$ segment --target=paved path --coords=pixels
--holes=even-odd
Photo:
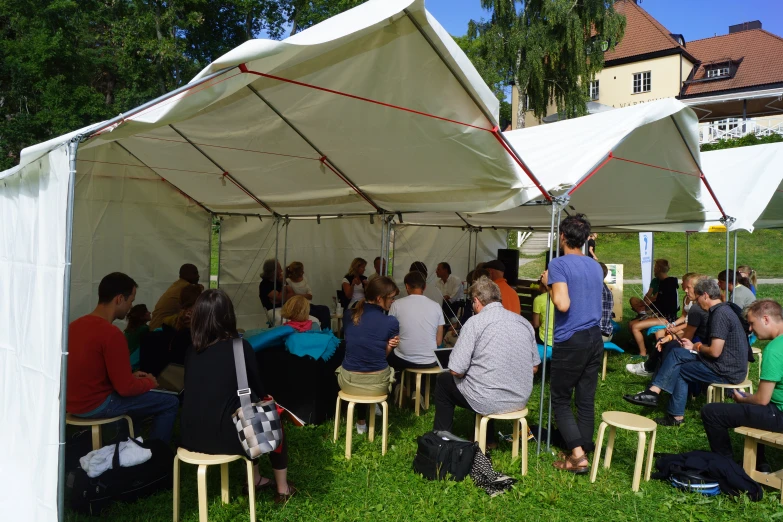
[[[770,279],[758,279],[757,284],[783,284],[783,278],[774,278]],[[642,279],[624,279],[624,283],[631,284],[642,284]]]

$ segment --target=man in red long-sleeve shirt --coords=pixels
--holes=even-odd
[[[136,421],[152,414],[153,422],[150,437],[170,442],[179,404],[178,398],[169,394],[149,392],[158,385],[155,377],[144,372],[132,373],[126,339],[122,332],[111,323],[116,319],[124,319],[134,302],[137,285],[133,279],[122,273],[117,272],[105,276],[99,285],[99,302],[93,312],[72,322],[69,327],[68,349],[69,353],[66,410],[76,416],[88,418],[105,418],[128,414]]]

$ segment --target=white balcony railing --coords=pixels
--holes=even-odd
[[[779,118],[761,119],[751,119],[744,121],[740,119],[734,119],[704,124],[699,127],[699,134],[700,144],[714,143],[722,139],[733,139],[740,138],[749,134],[753,134],[759,137],[768,136],[772,134],[778,134],[783,135],[783,117]]]

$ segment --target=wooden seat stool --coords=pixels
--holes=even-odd
[[[652,467],[657,425],[653,420],[637,415],[625,412],[610,411],[602,413],[602,422],[599,429],[590,478],[591,483],[595,482],[597,475],[601,453],[601,449],[606,428],[611,427],[604,460],[604,468],[610,468],[616,432],[617,428],[638,432],[638,442],[632,486],[632,491],[637,492],[639,488],[645,448],[646,433],[652,432],[647,450],[647,460],[644,481],[649,481]]]
[[[197,479],[199,514],[199,522],[208,522],[206,472],[209,465],[220,465],[221,473],[221,499],[224,504],[229,503],[229,486],[228,463],[239,460],[244,460],[246,464],[248,485],[248,499],[250,514],[250,522],[256,522],[255,483],[253,469],[253,462],[243,456],[235,455],[215,455],[192,452],[180,447],[177,451],[173,463],[173,522],[178,522],[180,513],[180,461],[198,466]]]
[[[746,378],[742,383],[736,384],[728,384],[714,383],[708,386],[707,391],[707,403],[719,402],[723,402],[725,391],[731,389],[747,390],[749,394],[753,394],[753,385],[751,381]]]
[[[382,418],[382,455],[386,455],[387,447],[388,413],[388,405],[387,401],[388,395],[370,396],[364,396],[352,395],[339,390],[336,404],[335,419],[334,442],[338,440],[339,435],[341,404],[341,400],[348,402],[346,421],[346,443],[345,456],[346,460],[350,460],[351,456],[351,451],[353,423],[353,415],[355,404],[381,404],[383,413]],[[368,440],[372,442],[374,439],[375,425],[375,416],[374,411],[370,411],[369,414]]]
[[[752,347],[752,353],[756,356],[758,356],[759,370],[759,378],[760,380],[761,370],[761,366],[762,362],[763,352],[760,348],[756,347]]]
[[[424,368],[418,369],[414,368],[404,369],[401,375],[401,382],[399,386],[398,399],[398,407],[402,407],[403,399],[403,391],[406,386],[406,381],[413,381],[414,374],[416,379],[415,390],[415,415],[419,417],[420,411],[420,403],[422,399],[421,386],[422,376],[425,376],[425,389],[423,397],[423,408],[428,411],[429,405],[431,385],[431,380],[433,375],[438,375],[444,371],[437,366],[432,368]],[[412,389],[408,384],[408,390]]]
[[[757,460],[758,444],[762,444],[779,449],[783,449],[783,433],[772,432],[743,426],[735,428],[735,432],[744,436],[743,469],[750,478],[758,483],[781,491],[781,496],[780,501],[783,505],[783,469],[772,473],[765,473],[756,470]]]
[[[526,418],[528,412],[527,408],[520,410],[506,413],[486,415],[476,414],[475,421],[474,437],[483,453],[486,453],[486,445],[487,427],[489,419],[500,420],[514,420],[512,435],[512,459],[515,459],[519,454],[521,442],[521,475],[527,475],[528,467],[528,428]]]
[[[92,446],[93,450],[99,450],[102,446],[102,440],[101,425],[117,422],[123,420],[127,420],[130,438],[135,438],[132,419],[128,415],[124,415],[108,418],[87,418],[75,416],[71,414],[66,414],[66,424],[77,426],[90,426],[92,435]]]

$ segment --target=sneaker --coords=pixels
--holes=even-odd
[[[656,418],[654,419],[656,423],[661,426],[679,426],[684,424],[684,419],[676,420],[672,415],[668,414],[664,417]]]
[[[651,377],[654,373],[646,371],[644,362],[640,362],[638,363],[626,364],[626,370],[632,374],[644,377]]]
[[[356,429],[358,434],[363,434],[367,433],[367,424],[359,424],[357,423],[356,425]]]
[[[375,415],[378,416],[382,416],[382,410],[380,406],[376,402],[375,407]]]
[[[633,395],[624,395],[623,399],[633,404],[650,407],[657,407],[659,395],[649,392],[649,390],[645,390]]]

